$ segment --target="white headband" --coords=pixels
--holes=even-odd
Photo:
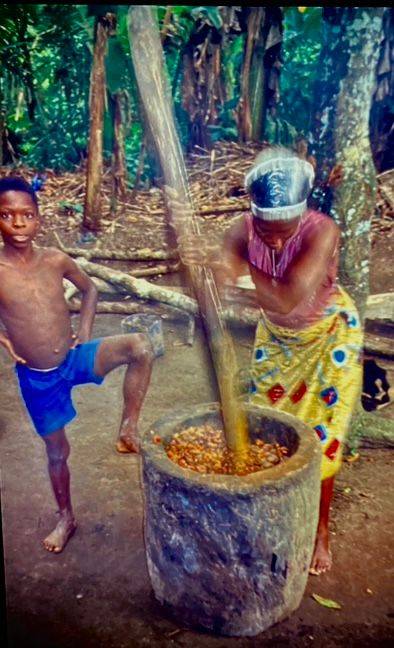
[[[309,181],[310,188],[312,188],[314,180],[315,173],[312,165],[307,161],[297,157],[289,157],[287,158],[273,158],[263,161],[248,172],[245,177],[245,187],[247,191],[252,183],[267,172],[281,169],[285,166],[290,167],[292,166],[298,170],[302,167]]]

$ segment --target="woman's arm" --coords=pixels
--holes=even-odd
[[[334,222],[328,221],[322,224],[318,232],[314,232],[305,239],[298,254],[289,265],[281,278],[274,278],[258,269],[249,262],[249,267],[251,275],[256,287],[257,297],[261,307],[276,313],[287,314],[292,310],[304,299],[311,295],[321,284],[327,273],[328,266],[338,244],[339,238],[339,231]]]

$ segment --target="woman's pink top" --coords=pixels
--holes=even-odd
[[[256,267],[272,277],[281,278],[289,264],[295,257],[299,251],[304,237],[312,231],[319,228],[322,222],[329,217],[319,212],[307,210],[301,217],[297,230],[285,243],[279,258],[270,247],[265,244],[256,233],[253,227],[253,218],[251,214],[246,217],[246,221],[248,236],[248,250],[250,262]],[[270,321],[280,326],[299,329],[312,324],[322,318],[326,308],[332,300],[333,295],[338,291],[336,282],[338,262],[338,254],[336,248],[327,266],[326,276],[320,286],[311,294],[306,297],[291,311],[287,314],[281,314],[264,309],[264,312]]]

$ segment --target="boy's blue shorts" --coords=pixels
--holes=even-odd
[[[75,348],[70,350],[61,365],[48,372],[30,368],[22,364],[16,364],[15,368],[18,378],[22,396],[37,432],[41,436],[46,436],[63,427],[77,416],[71,397],[71,391],[74,386],[89,383],[101,384],[104,378],[97,375],[94,371],[95,358],[102,339],[96,339],[79,345]]]

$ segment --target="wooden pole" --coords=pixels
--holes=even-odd
[[[179,248],[182,254],[182,242],[192,235],[200,233],[198,221],[194,214],[181,147],[175,126],[170,90],[165,70],[163,52],[155,16],[150,6],[132,6],[129,10],[129,35],[133,62],[140,93],[155,142],[166,184],[175,191],[179,202],[185,206],[185,211],[175,210],[171,213],[172,222],[177,236]],[[220,393],[226,440],[228,446],[241,458],[247,447],[247,434],[246,417],[236,397],[237,389],[236,381],[237,367],[235,350],[222,315],[222,307],[212,270],[207,267],[193,266],[187,273],[197,298],[217,378]]]

